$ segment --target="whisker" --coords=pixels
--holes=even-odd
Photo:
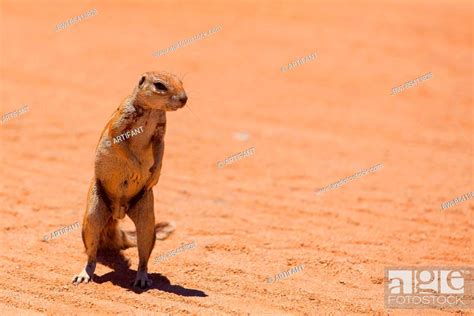
[[[188,108],[191,113],[200,121],[202,120],[193,112],[189,106],[188,104],[186,107],[187,108]]]
[[[186,72],[181,79],[181,81],[184,81],[185,77],[189,72]]]

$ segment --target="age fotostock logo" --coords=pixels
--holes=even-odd
[[[395,267],[391,268],[385,268],[385,284],[384,288],[385,298],[385,308],[391,308],[405,309],[414,308],[472,308],[473,292],[472,267]]]

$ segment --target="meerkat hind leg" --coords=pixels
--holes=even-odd
[[[136,278],[134,282],[134,286],[144,288],[151,286],[152,282],[148,276],[147,269],[148,261],[154,246],[156,238],[155,231],[155,223],[153,201],[153,191],[150,190],[145,192],[143,196],[129,209],[128,215],[132,220],[136,226],[137,242],[139,261]]]
[[[96,265],[96,258],[100,240],[100,235],[103,229],[111,217],[111,213],[107,207],[106,203],[101,196],[99,192],[99,185],[96,181],[89,191],[88,195],[86,212],[83,220],[82,237],[88,259],[85,266],[79,274],[74,276],[72,281],[74,284],[87,283],[92,280]]]

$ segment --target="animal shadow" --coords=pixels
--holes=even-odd
[[[151,287],[143,289],[132,286],[136,276],[136,271],[130,269],[131,264],[129,259],[124,256],[120,251],[109,251],[102,250],[98,252],[97,261],[102,264],[115,270],[100,276],[94,274],[94,282],[100,284],[108,282],[139,294],[153,289],[188,297],[207,297],[208,295],[203,291],[195,289],[190,289],[177,285],[173,285],[166,276],[159,273],[150,273],[148,274],[152,281]]]

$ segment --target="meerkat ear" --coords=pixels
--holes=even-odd
[[[145,81],[146,77],[147,76],[143,75],[140,80],[138,86],[140,89]]]

